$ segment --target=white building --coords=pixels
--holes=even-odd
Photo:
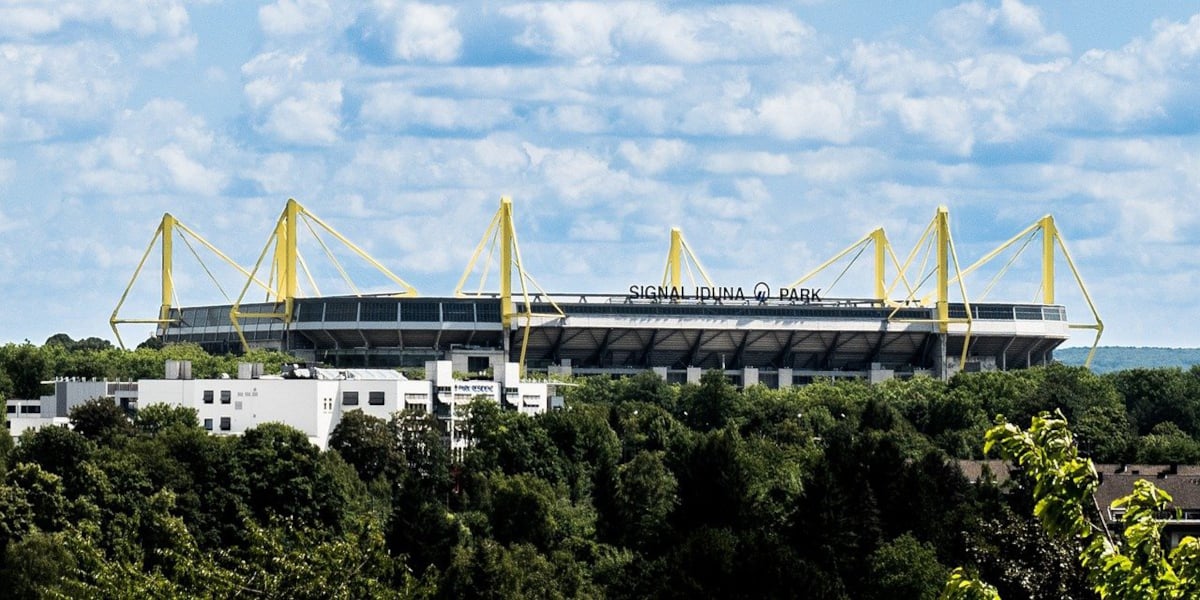
[[[249,365],[239,368],[239,378],[193,379],[187,377],[188,368],[167,367],[167,379],[139,381],[138,392],[142,408],[156,403],[194,408],[204,428],[217,435],[236,435],[264,423],[277,422],[286,424],[304,432],[312,443],[323,449],[327,448],[329,436],[347,411],[357,410],[385,420],[400,410],[411,409],[434,413],[445,425],[445,439],[451,448],[458,449],[467,445],[458,432],[464,406],[479,395],[530,415],[561,407],[561,398],[550,396],[547,382],[520,382],[518,365],[507,363],[496,380],[456,380],[450,361],[432,361],[426,364],[427,380],[411,381],[396,371],[380,369],[333,369],[298,367],[286,369],[283,376],[261,376],[261,366]]]
[[[5,424],[15,441],[24,431],[51,425],[67,427],[70,410],[88,401],[99,398],[112,398],[118,406],[127,411],[136,410],[138,395],[138,384],[131,382],[111,382],[103,380],[76,378],[61,378],[43,383],[54,386],[54,392],[39,399],[7,399],[6,404],[6,413]]]
[[[50,425],[67,426],[69,410],[94,398],[110,397],[127,412],[154,404],[194,408],[203,427],[215,435],[236,435],[266,422],[284,423],[305,433],[313,444],[326,450],[329,436],[345,413],[354,409],[385,420],[407,408],[435,414],[444,425],[444,438],[451,449],[461,449],[467,446],[459,431],[465,405],[478,396],[484,396],[507,408],[531,415],[562,407],[562,398],[550,394],[551,383],[520,381],[518,364],[505,363],[494,380],[456,379],[452,361],[431,361],[426,364],[427,380],[414,381],[391,369],[330,369],[295,366],[285,369],[284,376],[264,376],[261,364],[241,363],[237,378],[193,379],[188,361],[166,361],[165,379],[144,379],[134,383],[71,379],[54,380],[55,393],[37,400],[7,400],[6,426],[16,440],[24,430]]]

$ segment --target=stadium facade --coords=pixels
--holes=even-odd
[[[1082,282],[1050,216],[1042,219],[970,267],[958,269],[946,210],[941,208],[906,261],[898,260],[880,228],[794,284],[713,285],[675,229],[662,285],[634,285],[618,294],[550,293],[535,287],[521,268],[509,201],[505,198],[453,297],[423,297],[389,272],[402,291],[392,295],[299,297],[295,290],[300,271],[296,257],[297,223],[310,214],[290,200],[262,254],[271,259],[267,303],[174,307],[164,283],[162,311],[155,320],[122,320],[114,313],[113,322],[153,322],[163,342],[193,342],[216,352],[262,347],[284,350],[304,360],[345,368],[420,366],[431,360],[449,360],[458,371],[481,372],[514,361],[527,370],[561,374],[629,374],[650,369],[670,381],[696,381],[703,370],[720,369],[739,385],[791,386],[823,377],[861,377],[872,381],[923,374],[945,377],[955,372],[1021,368],[1047,363],[1075,328],[1103,329],[1085,289],[1094,324],[1069,324],[1065,307],[1054,302],[1054,259],[1060,249],[1082,290]],[[971,303],[962,282],[965,275],[1017,243],[1042,238],[1042,301],[1034,303]],[[874,298],[832,298],[819,288],[803,287],[815,273],[855,249],[874,246]],[[500,262],[500,291],[492,295],[460,293],[489,239]],[[906,277],[922,246],[932,258],[929,276]],[[689,257],[704,279],[697,285],[681,285]],[[161,226],[164,282],[170,274],[168,235]],[[933,280],[935,289],[924,297],[908,285],[911,280]],[[895,268],[889,285],[884,269],[889,258]],[[264,261],[244,273],[253,281]]]

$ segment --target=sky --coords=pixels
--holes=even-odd
[[[254,266],[288,197],[294,199],[425,295],[450,296],[503,196],[512,197],[524,267],[546,291],[616,293],[661,282],[671,227],[678,227],[716,285],[786,285],[880,226],[903,261],[940,205],[948,206],[957,255],[964,268],[1045,215],[1052,214],[1105,326],[1103,345],[1200,346],[1200,115],[1200,9],[1193,1],[931,2],[513,2],[497,0],[438,3],[371,1],[0,0],[0,342],[43,341],[53,333],[114,339],[107,323],[164,214],[169,212],[245,268]],[[1018,256],[1016,246],[965,280],[970,301],[1032,302],[1041,296],[1037,242]],[[182,305],[227,303],[247,280],[194,243],[200,263],[176,241],[176,297]],[[397,287],[326,235],[305,231],[300,250],[315,276],[305,293],[349,294],[319,241],[342,259],[359,290],[384,293]],[[869,295],[871,266],[862,260],[814,279],[825,298]],[[154,317],[159,301],[156,253],[120,308],[122,318]],[[1080,288],[1060,257],[1055,286],[1072,322],[1093,322]],[[130,324],[121,330],[128,343],[146,339],[150,327]],[[1089,331],[1078,331],[1067,345],[1090,345]],[[918,256],[908,277],[921,279]]]

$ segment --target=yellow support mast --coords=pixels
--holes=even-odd
[[[198,234],[169,213],[165,213],[120,298],[110,318],[110,325],[121,348],[125,347],[118,328],[119,324],[153,324],[162,328],[179,320],[171,314],[175,303],[174,275],[175,261],[174,252],[176,236],[183,242],[185,246],[197,260],[221,293],[225,294],[224,290],[188,240],[193,239],[214,254],[225,263],[231,266],[241,274],[250,278],[250,282],[266,289],[268,285],[251,276],[250,272],[243,268]],[[152,251],[160,239],[160,305],[156,318],[121,318],[119,314]]]
[[[935,218],[937,239],[935,248],[937,261],[937,267],[936,284],[937,298],[935,306],[939,330],[943,334],[948,333],[949,327],[949,264],[950,242],[948,211],[945,206],[939,206]]]
[[[500,275],[501,279],[500,285],[502,326],[506,331],[511,328],[512,319],[515,315],[514,304],[512,300],[512,282],[513,248],[515,237],[512,216],[512,203],[510,197],[501,197],[499,212],[500,257],[501,265]],[[524,366],[522,361],[522,371]]]
[[[299,251],[299,224],[303,221],[309,230],[354,291],[354,295],[361,296],[342,267],[312,227],[314,223],[399,286],[402,291],[393,295],[398,297],[417,296],[417,290],[393,273],[359,247],[339,233],[294,199],[289,199],[253,268],[249,273],[250,279],[246,283],[230,311],[231,322],[245,350],[250,350],[241,325],[241,319],[248,318],[278,319],[289,326],[294,317],[295,300],[300,294],[299,281],[301,269],[305,271],[313,284],[312,278]],[[269,312],[241,312],[241,305],[254,277],[262,266],[269,253],[272,257],[270,271],[272,275],[271,285],[268,289],[267,302],[283,307]]]
[[[915,295],[931,275],[934,279],[934,320],[903,320],[913,322],[932,322],[938,326],[940,360],[944,358],[944,344],[952,323],[964,323],[966,327],[959,365],[965,364],[969,348],[973,325],[972,311],[963,280],[965,273],[960,267],[949,224],[949,210],[944,206],[939,206],[933,218],[899,270],[898,280],[907,281],[906,273],[917,255],[924,249],[933,253],[935,262],[934,270],[920,279],[915,289],[910,288],[910,294],[905,300],[905,304],[914,302],[927,307],[930,295],[918,300]],[[949,311],[950,285],[956,282],[962,299],[965,317],[952,318]],[[889,319],[893,318],[903,304],[898,304]],[[926,263],[923,259],[920,272],[924,273]],[[943,363],[941,376],[945,377],[946,371]],[[955,274],[951,278],[951,268]]]
[[[487,260],[483,263],[478,289],[473,295],[477,297],[483,296],[491,260],[499,245],[501,319],[505,337],[505,350],[508,351],[508,341],[514,320],[522,316],[525,321],[519,358],[520,372],[524,374],[528,341],[534,317],[565,318],[565,313],[523,267],[516,231],[513,222],[512,199],[506,196],[500,198],[500,206],[472,255],[455,289],[455,297],[468,297],[463,288],[473,272],[485,247],[489,247]],[[557,312],[550,314],[533,313],[529,287],[535,288]],[[517,311],[513,299],[513,269],[516,273],[524,305],[524,311]]]
[[[1052,216],[1046,215],[1039,222],[1042,233],[1042,244],[1043,248],[1042,261],[1042,280],[1043,304],[1051,305],[1055,303],[1055,271],[1054,256],[1055,240],[1058,236],[1057,229]]]
[[[173,282],[173,243],[175,218],[169,213],[165,213],[162,219],[160,227],[162,235],[161,266],[161,301],[158,319],[162,322],[169,322],[174,289]]]
[[[889,256],[898,273],[896,283],[903,282],[911,296],[913,289],[905,277],[900,263],[889,241],[883,228],[878,228],[839,252],[791,284],[790,288],[798,288],[845,257],[853,252],[858,251],[834,281],[830,288],[837,284],[843,276],[864,252],[868,244],[872,245],[874,261],[873,285],[874,299],[882,304],[888,303],[890,290],[886,284],[886,269]]]
[[[683,271],[686,270],[694,285],[699,285],[696,281],[695,273],[698,273],[705,284],[711,287],[715,286],[700,262],[687,243],[680,229],[676,227],[671,229],[669,250],[662,283],[663,287],[668,285],[675,290],[681,290],[683,275]]]
[[[1089,368],[1103,333],[1103,323],[1087,288],[1067,248],[1066,243],[1052,215],[1045,215],[979,259],[956,276],[955,281],[963,278],[991,261],[1018,242],[1024,241],[1007,263],[993,278],[984,292],[985,296],[1040,232],[1041,240],[1041,300],[1043,304],[1052,305],[1057,302],[1056,285],[1056,249],[1061,252],[1094,319],[1093,323],[1069,323],[1071,329],[1089,329],[1097,332],[1084,365]]]

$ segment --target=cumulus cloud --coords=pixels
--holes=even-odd
[[[122,37],[131,36],[152,42],[140,56],[141,65],[158,68],[193,53],[198,40],[190,29],[189,15],[182,2],[174,0],[105,0],[97,2],[89,1],[63,0],[56,2],[13,0],[0,7],[0,39],[32,40],[56,34],[73,25],[96,29],[107,27]]]
[[[294,93],[282,99],[270,108],[260,129],[286,143],[309,145],[330,145],[338,140],[341,123],[340,111],[342,103],[342,83],[337,81],[321,82],[302,82]]]
[[[783,93],[766,98],[756,107],[761,132],[787,140],[810,139],[841,143],[850,141],[862,124],[857,111],[857,91],[848,82],[837,81],[823,84],[799,85]]]
[[[512,123],[515,118],[512,105],[504,100],[422,96],[410,93],[405,86],[389,83],[372,85],[367,91],[359,115],[364,121],[399,130],[416,129],[429,129],[455,131],[482,131]]]
[[[277,0],[275,3],[259,7],[258,18],[263,31],[270,36],[290,36],[313,33],[320,30],[334,19],[333,10],[327,0]]]
[[[332,144],[338,140],[341,127],[341,111],[343,99],[343,83],[338,80],[311,81],[307,79],[308,55],[270,52],[258,56],[242,67],[243,75],[249,78],[243,89],[248,102],[258,117],[256,129],[284,143],[319,146]]]
[[[226,142],[219,141],[203,120],[192,114],[179,102],[168,100],[152,100],[140,109],[124,111],[118,118],[110,135],[87,144],[74,155],[78,168],[68,186],[74,193],[126,197],[144,194],[173,192],[191,196],[214,196],[220,193],[229,176],[218,164]]]
[[[764,152],[747,152],[743,153],[718,153],[707,157],[704,168],[709,172],[722,174],[743,173],[751,173],[765,175],[783,175],[794,171],[795,168],[789,156]]]
[[[657,174],[682,164],[693,152],[692,146],[680,140],[657,139],[641,145],[631,141],[621,142],[618,149],[620,155],[628,162],[631,167],[644,174]]]
[[[989,48],[1002,48],[1028,54],[1061,55],[1070,51],[1069,43],[1061,33],[1047,33],[1041,20],[1040,11],[1017,0],[1001,0],[999,7],[990,7],[982,1],[976,0],[940,12],[933,18],[933,29],[950,49],[962,53]]]
[[[662,60],[689,63],[750,58],[796,56],[807,48],[814,31],[789,11],[770,7],[739,5],[665,11],[656,4],[644,2],[623,2],[613,3],[579,2],[555,3],[544,2],[520,4],[503,8],[501,13],[526,25],[516,42],[535,51],[584,63],[630,59],[654,62]]]
[[[449,63],[458,59],[462,51],[463,37],[456,25],[458,10],[452,6],[393,0],[376,0],[366,14],[372,28],[377,28],[383,35],[383,41],[392,59],[408,62]]]
[[[42,141],[70,132],[79,127],[93,127],[104,121],[129,93],[132,78],[120,69],[120,55],[108,45],[92,42],[78,42],[58,46],[20,43],[0,44],[0,138],[9,141]]]

